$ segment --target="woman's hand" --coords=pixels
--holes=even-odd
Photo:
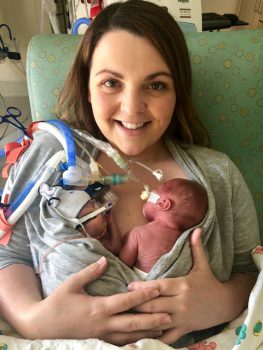
[[[145,337],[153,338],[161,335],[160,327],[171,322],[170,316],[166,313],[157,313],[153,314],[145,313],[133,314],[127,312],[128,310],[157,297],[160,293],[158,288],[152,287],[137,291],[119,294],[107,297],[95,297],[87,295],[84,291],[84,286],[88,283],[102,275],[107,266],[107,262],[104,257],[97,262],[89,266],[72,276],[45,299],[32,305],[28,312],[27,328],[29,332],[26,337],[33,338],[73,338],[77,339],[98,338],[114,344],[126,344]]]
[[[246,305],[250,291],[255,280],[250,276],[246,274],[237,274],[232,277],[230,281],[223,283],[219,282],[213,274],[209,265],[200,239],[202,231],[201,229],[195,229],[191,237],[191,244],[193,259],[193,267],[189,274],[183,277],[141,282],[133,282],[129,285],[128,289],[132,291],[139,290],[148,287],[154,287],[160,290],[161,296],[151,301],[149,301],[135,308],[136,311],[145,312],[158,312],[170,313],[172,319],[172,323],[163,327],[164,331],[162,336],[157,338],[168,344],[173,343],[183,335],[192,331],[204,329],[232,320],[242,312]],[[241,292],[241,297],[236,297]]]

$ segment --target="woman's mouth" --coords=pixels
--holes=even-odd
[[[132,123],[121,121],[118,122],[125,128],[131,130],[135,130],[143,128],[147,123],[148,122]]]

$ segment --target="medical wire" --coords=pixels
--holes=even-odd
[[[5,100],[1,93],[0,94],[0,98],[4,107],[4,110],[6,110],[6,105]],[[8,124],[7,124],[4,131],[3,132],[1,136],[0,134],[0,141],[3,139],[6,133],[8,128]]]

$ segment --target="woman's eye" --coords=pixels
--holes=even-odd
[[[153,90],[163,90],[167,88],[167,84],[166,84],[162,82],[152,82],[151,84],[150,82],[149,88]]]
[[[105,81],[104,80],[103,84],[105,87],[110,88],[118,87],[120,86],[119,82],[113,79],[110,79]]]

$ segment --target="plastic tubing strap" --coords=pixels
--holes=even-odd
[[[75,142],[72,133],[71,129],[63,122],[59,120],[48,120],[47,123],[53,125],[58,128],[61,132],[63,136],[66,143],[66,151],[68,163],[69,166],[76,166],[76,151]]]
[[[4,158],[6,156],[4,147],[3,149],[0,150],[0,159]],[[23,138],[23,133],[19,138],[14,141],[20,143],[21,143]]]

